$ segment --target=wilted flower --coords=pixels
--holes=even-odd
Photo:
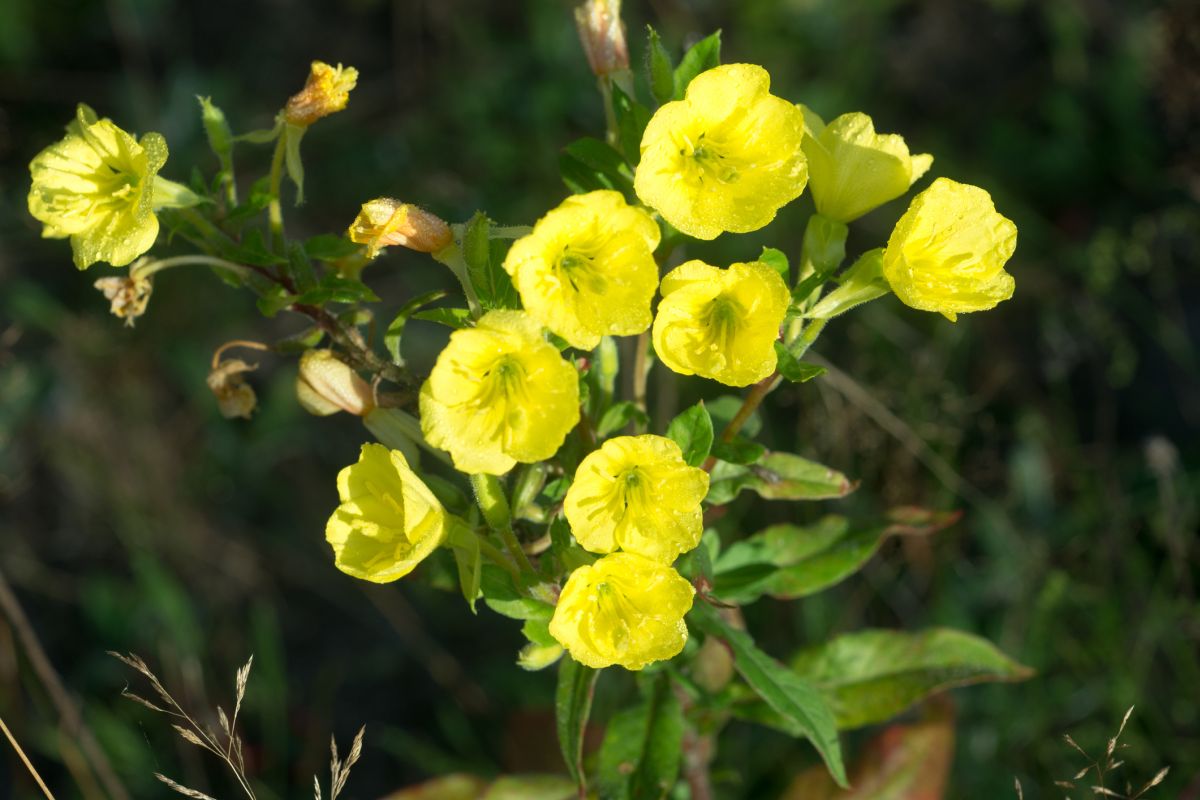
[[[805,117],[806,129],[803,146],[808,162],[810,187],[818,213],[830,219],[845,223],[854,220],[881,205],[904,194],[931,166],[933,159],[929,154],[911,155],[903,138],[896,134],[876,134],[871,117],[858,112],[843,114],[827,125],[810,109],[800,105]]]
[[[420,392],[421,428],[429,444],[449,451],[456,468],[467,473],[505,474],[518,462],[531,463],[552,457],[580,418],[577,370],[541,334],[541,327],[528,316],[517,311],[492,311],[480,318],[475,327],[454,331]]]
[[[106,118],[100,120],[89,106],[79,104],[75,120],[67,126],[67,137],[41,151],[30,163],[32,186],[28,196],[29,213],[44,224],[43,238],[70,238],[75,265],[81,270],[100,260],[120,267],[129,263],[153,246],[160,225],[154,213],[156,176],[169,155],[165,139],[158,133],[146,133],[139,141]]]
[[[296,386],[298,399],[303,408],[314,415],[325,416],[342,411],[361,416],[368,414],[376,405],[371,387],[350,367],[340,360],[328,349],[309,349],[301,357]]]
[[[435,215],[420,208],[391,198],[378,198],[363,204],[359,213],[346,233],[353,242],[368,245],[368,257],[374,258],[383,247],[398,245],[420,252],[433,253],[440,251],[453,242],[452,232],[446,222]]]
[[[774,371],[777,361],[774,345],[790,301],[790,294],[780,274],[762,262],[736,263],[723,270],[693,259],[664,276],[660,289],[662,296],[653,328],[653,344],[660,358],[673,371],[684,375],[696,374],[733,386],[745,386],[764,378]]]
[[[761,66],[729,63],[699,74],[688,86],[684,100],[664,104],[650,120],[641,143],[641,159],[634,178],[637,196],[677,229],[698,239],[712,239],[724,231],[741,233],[759,229],[769,223],[780,208],[803,193],[808,173],[802,146],[805,119],[799,108],[769,93],[770,77]]]
[[[257,365],[251,365],[239,359],[227,359],[216,363],[205,381],[216,398],[220,412],[226,419],[239,418],[250,418],[256,406],[256,395],[253,389],[244,379],[244,374],[257,369]]]
[[[670,567],[634,553],[615,553],[603,557],[590,566],[581,566],[572,573],[563,588],[549,626],[550,634],[567,649],[575,660],[587,666],[598,669],[618,664],[630,670],[639,670],[651,663],[672,658],[684,648],[688,634],[683,618],[693,604],[694,590],[691,584]]]
[[[1012,296],[1016,282],[1003,268],[1016,248],[1017,230],[1013,222],[997,212],[987,190],[939,177],[930,187],[916,196],[893,230],[883,255],[883,274],[897,296],[907,305],[920,310],[937,311],[953,321],[958,313],[989,309]]]
[[[531,233],[513,243],[503,266],[512,277],[528,314],[579,349],[593,349],[604,335],[633,335],[647,330],[652,320],[650,306],[658,281],[658,267],[652,255],[660,240],[659,226],[645,210],[627,205],[619,191],[601,190],[571,197],[538,221]]]
[[[358,71],[352,67],[344,67],[339,63],[336,68],[320,61],[312,61],[310,73],[303,89],[289,99],[284,110],[284,119],[291,125],[306,127],[321,118],[343,110],[348,102],[349,93],[356,86]]]
[[[617,71],[629,69],[629,59],[624,26],[620,18],[621,0],[587,0],[575,9],[576,24],[590,67],[596,76],[605,76]]]
[[[701,503],[708,490],[709,476],[704,470],[686,465],[679,445],[670,439],[654,435],[613,437],[583,459],[564,500],[564,512],[580,545],[591,552],[609,553],[619,548],[669,565],[680,554],[696,548],[703,530]]]
[[[447,531],[447,514],[430,490],[412,470],[401,453],[379,444],[364,444],[358,462],[341,470],[337,479],[340,504],[328,521],[326,528],[326,539],[333,549],[337,568],[354,577],[378,583],[394,581],[408,574],[445,539]]]
[[[119,277],[115,276],[102,278],[95,281],[94,287],[102,292],[110,304],[111,313],[125,320],[125,326],[133,327],[135,319],[144,313],[152,292],[152,284],[149,278],[139,276],[131,271],[130,275]]]

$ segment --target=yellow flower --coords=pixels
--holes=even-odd
[[[579,567],[570,576],[563,588],[549,626],[550,633],[580,663],[596,669],[618,664],[630,670],[639,670],[653,662],[672,658],[682,650],[688,635],[683,618],[692,605],[694,590],[691,584],[670,567],[636,554],[614,553],[601,558],[592,565]]]
[[[368,245],[368,258],[374,258],[383,247],[394,245],[399,245],[419,252],[432,253],[438,252],[452,243],[453,239],[452,233],[447,223],[435,215],[415,206],[389,198],[377,198],[362,205],[360,212],[346,232],[352,242]]]
[[[911,156],[903,138],[896,134],[876,134],[871,117],[858,112],[843,114],[827,125],[807,107],[800,106],[805,116],[806,127],[803,148],[808,160],[811,191],[819,214],[846,224],[877,207],[904,194],[931,166],[933,158],[927,154]]]
[[[541,327],[528,316],[516,311],[492,311],[480,318],[475,328],[458,330],[451,335],[449,344],[442,352],[420,392],[421,428],[429,444],[449,451],[456,468],[467,473],[506,474],[517,462],[532,463],[552,457],[580,418],[577,370],[541,335]]]
[[[108,119],[98,119],[92,108],[80,103],[75,120],[68,125],[66,138],[40,152],[30,163],[32,186],[28,196],[29,213],[44,224],[43,238],[70,238],[75,265],[81,270],[100,260],[119,267],[128,264],[152,246],[160,228],[154,212],[155,177],[169,156],[165,140],[159,133],[147,133],[139,141]]]
[[[354,577],[378,583],[391,582],[408,574],[442,542],[447,533],[447,514],[429,489],[411,469],[401,453],[379,444],[364,444],[358,462],[341,470],[337,479],[340,504],[328,521],[326,528],[326,539],[333,549],[337,568]]]
[[[662,299],[653,328],[653,344],[660,358],[673,371],[684,375],[697,374],[731,386],[745,386],[765,378],[776,369],[775,343],[790,300],[790,294],[783,280],[775,270],[760,262],[736,263],[723,270],[693,259],[664,276],[661,286]]]
[[[706,471],[686,465],[679,446],[669,438],[653,435],[614,437],[583,459],[565,498],[564,511],[576,539],[588,551],[608,554],[618,548],[670,565],[679,554],[697,547],[703,530],[701,503],[708,490],[709,477]]]
[[[532,317],[577,348],[591,350],[604,335],[636,335],[646,330],[652,322],[650,306],[658,281],[658,268],[652,254],[660,239],[659,227],[650,215],[642,209],[628,206],[619,191],[601,190],[571,197],[539,220],[531,233],[512,244],[503,266],[512,277],[526,310]]]
[[[641,159],[635,174],[635,188],[639,199],[659,212],[666,221],[684,233],[700,239],[712,239],[724,231],[742,233],[760,229],[774,218],[777,210],[800,195],[808,177],[802,145],[805,118],[799,108],[769,93],[770,75],[762,68],[748,63],[718,66],[697,76],[688,87],[684,100],[664,104],[650,120],[641,143]]]
[[[883,274],[897,296],[907,305],[920,310],[935,311],[954,321],[958,313],[989,309],[1012,296],[1016,282],[1003,268],[1016,248],[1017,229],[1011,220],[996,212],[989,193],[983,189],[939,177],[930,187],[916,196],[892,232],[883,256]]]
[[[340,63],[336,68],[320,61],[313,61],[304,88],[289,99],[284,110],[284,119],[291,125],[306,127],[319,119],[342,110],[346,107],[350,91],[356,87],[358,72],[352,67],[343,67]]]

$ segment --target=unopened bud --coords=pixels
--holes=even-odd
[[[353,369],[340,360],[329,349],[313,349],[305,352],[301,358],[296,387],[298,400],[305,410],[317,416],[325,416],[344,411],[359,416],[369,413],[375,406],[373,395],[369,386]]]
[[[377,198],[362,205],[360,212],[348,230],[348,236],[354,242],[368,245],[368,255],[373,258],[382,247],[398,245],[420,252],[433,253],[440,251],[452,243],[453,235],[447,223],[437,216],[418,207],[389,198]]]
[[[101,278],[94,283],[94,287],[102,292],[110,304],[111,313],[125,320],[126,326],[133,327],[135,319],[144,313],[151,295],[152,285],[148,278],[131,276]]]
[[[255,370],[258,366],[249,364],[239,359],[228,359],[217,363],[207,378],[207,383],[216,398],[220,412],[226,419],[239,418],[249,419],[256,406],[256,395],[253,389],[244,379],[244,373]]]
[[[620,17],[621,0],[588,0],[575,9],[576,24],[586,56],[593,73],[599,77],[606,76],[616,72],[629,69],[629,58],[624,27]]]
[[[342,110],[346,107],[350,91],[356,86],[358,71],[352,67],[344,67],[339,63],[337,67],[318,61],[314,61],[304,88],[289,99],[284,110],[285,121],[293,125],[306,127],[319,119]]]

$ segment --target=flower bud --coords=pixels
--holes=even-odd
[[[101,278],[94,283],[94,287],[102,292],[110,304],[111,313],[125,320],[125,325],[132,328],[135,319],[144,313],[151,295],[152,285],[149,278],[130,276]]]
[[[420,252],[433,253],[440,251],[452,243],[453,235],[447,223],[435,215],[418,207],[389,198],[377,198],[362,205],[360,212],[348,230],[348,236],[354,242],[368,245],[368,256],[372,258],[384,247],[398,245]]]
[[[244,373],[255,370],[258,366],[249,364],[239,359],[228,359],[217,363],[207,378],[207,384],[215,396],[222,416],[228,419],[239,417],[249,419],[256,406],[256,395],[252,387],[244,382]]]
[[[372,391],[365,381],[350,367],[340,360],[329,349],[313,349],[305,352],[300,360],[300,367],[296,386],[299,402],[306,411],[317,416],[325,416],[344,411],[363,417],[375,407]]]
[[[307,127],[319,119],[342,110],[346,107],[350,91],[356,86],[358,71],[352,67],[344,67],[339,63],[336,68],[319,61],[313,61],[309,76],[303,89],[289,99],[284,110],[284,117],[287,123],[298,126]]]
[[[629,69],[629,59],[624,26],[620,18],[621,0],[588,0],[575,9],[576,24],[584,50],[593,73],[599,77],[606,76],[618,71]]]

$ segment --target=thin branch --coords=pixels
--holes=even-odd
[[[4,734],[22,762],[48,800],[54,800],[52,794],[31,762],[23,750],[20,746],[2,718],[0,718],[0,729]]]

